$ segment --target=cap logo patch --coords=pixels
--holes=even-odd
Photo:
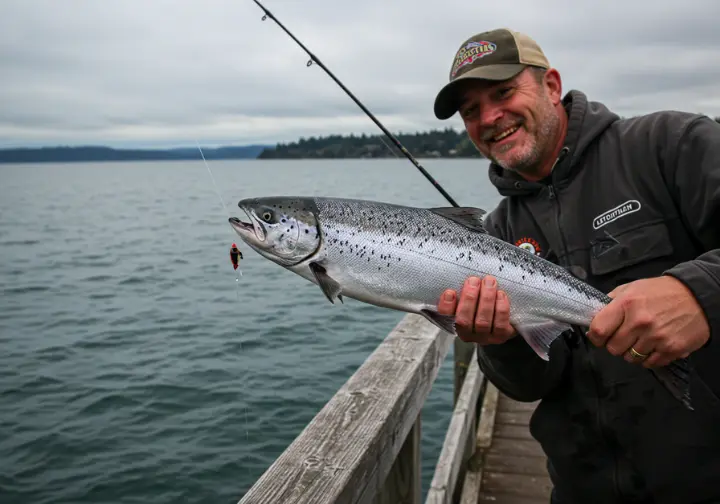
[[[487,41],[472,41],[460,48],[455,57],[455,61],[451,73],[453,78],[461,68],[465,66],[473,63],[477,60],[494,52],[497,48],[497,44]]]

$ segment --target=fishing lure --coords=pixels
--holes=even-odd
[[[237,247],[237,246],[234,242],[230,249],[230,257],[234,270],[238,270],[237,269],[239,265],[239,261],[243,259],[243,256],[241,252]]]

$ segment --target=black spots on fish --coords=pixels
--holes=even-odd
[[[306,229],[304,230],[305,234],[309,234],[309,229]]]

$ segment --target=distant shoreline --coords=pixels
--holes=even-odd
[[[200,151],[195,147],[186,147],[170,149],[123,149],[100,146],[82,146],[74,147],[9,148],[0,149],[0,163],[11,164],[29,163],[94,162],[122,162],[155,161],[201,160]],[[252,145],[237,147],[232,146],[213,148],[202,147],[203,156],[209,160],[244,159],[254,159],[269,146],[263,145]]]
[[[261,159],[386,159],[405,158],[404,154],[384,135],[330,135],[323,137],[301,137],[298,141],[273,145],[261,145],[202,147],[203,154],[207,160]],[[198,147],[184,147],[168,149],[113,148],[102,146],[54,146],[50,147],[20,148],[0,148],[0,164],[18,163],[113,162],[202,160]],[[395,138],[417,159],[457,159],[484,158],[470,140],[465,132],[446,129],[404,134],[399,132]],[[714,117],[715,122],[720,123],[720,117]]]
[[[257,159],[392,159],[406,157],[383,135],[357,134],[302,138],[295,142],[264,145],[202,147],[203,154],[207,160]],[[0,163],[31,163],[157,161],[202,160],[198,147],[184,147],[168,149],[115,148],[104,146],[46,146],[44,147],[8,148],[0,149]],[[482,157],[464,132],[449,129],[396,135],[397,139],[415,158],[475,158]]]

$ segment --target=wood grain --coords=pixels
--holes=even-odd
[[[378,347],[320,411],[283,453],[275,461],[240,500],[240,504],[288,504],[371,503],[381,491],[400,451],[412,429],[453,340],[453,336],[440,330],[420,316],[407,314]]]

